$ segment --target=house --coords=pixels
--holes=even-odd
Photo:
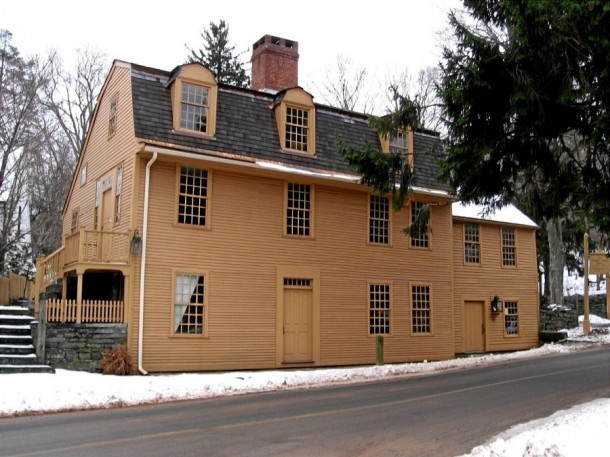
[[[538,303],[534,224],[508,220],[487,220],[453,213],[449,186],[437,180],[439,136],[427,131],[401,130],[392,141],[380,137],[363,115],[315,104],[312,96],[298,85],[298,42],[266,35],[254,44],[252,59],[252,90],[217,84],[213,73],[199,64],[184,64],[169,72],[115,60],[105,82],[65,205],[64,214],[65,246],[38,263],[39,289],[61,282],[61,297],[46,302],[46,319],[69,322],[126,322],[129,347],[142,372],[277,368],[367,364],[375,362],[377,336],[383,335],[385,362],[450,359],[458,352],[521,349],[538,343]],[[413,191],[404,210],[393,212],[388,198],[371,193],[338,152],[338,141],[353,147],[372,145],[407,156],[415,173]],[[428,231],[410,238],[401,231],[421,211],[429,211]],[[479,262],[467,260],[473,243],[478,243]],[[503,255],[512,256],[514,264],[504,264]],[[479,227],[477,239],[470,228]]]

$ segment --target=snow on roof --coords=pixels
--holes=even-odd
[[[537,224],[512,204],[508,204],[499,209],[497,209],[493,212],[486,214],[484,206],[475,204],[465,204],[461,202],[454,202],[452,205],[452,213],[454,217],[483,220],[487,221],[496,222],[533,227],[538,227]]]

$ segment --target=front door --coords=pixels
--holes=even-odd
[[[284,278],[284,341],[283,348],[284,353],[283,360],[286,363],[292,363],[309,362],[313,361],[312,340],[313,291],[311,279],[291,278]]]
[[[464,348],[465,352],[483,352],[485,349],[485,335],[484,302],[465,302],[464,307]]]

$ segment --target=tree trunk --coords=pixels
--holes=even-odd
[[[549,245],[549,275],[550,291],[550,303],[562,305],[563,301],[563,275],[565,264],[565,248],[562,237],[562,220],[558,218],[552,219],[545,219],[545,225],[547,233]]]

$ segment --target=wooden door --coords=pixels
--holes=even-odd
[[[312,341],[312,322],[313,300],[313,292],[310,279],[295,279],[285,278],[284,283],[284,336],[283,340],[284,362],[288,363],[309,362],[313,361]]]
[[[485,349],[485,325],[484,302],[465,302],[464,307],[464,348],[465,352],[483,352]]]
[[[112,187],[103,192],[102,199],[102,211],[101,228],[102,232],[109,232],[112,230],[113,220],[113,208]],[[110,233],[102,233],[100,236],[102,237],[100,245],[101,245],[101,259],[106,260],[110,260],[112,255],[112,237]]]

